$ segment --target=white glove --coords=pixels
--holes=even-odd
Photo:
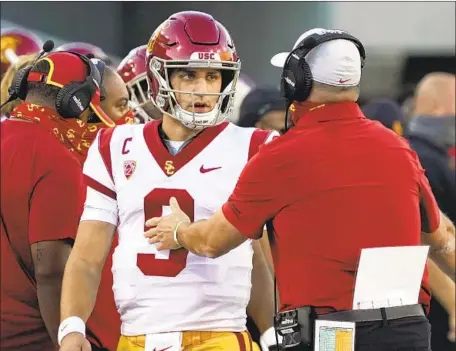
[[[276,338],[275,329],[271,327],[263,333],[260,338],[260,346],[262,351],[275,351],[279,350],[277,346],[277,342]],[[278,337],[278,341],[280,346],[282,343],[282,338],[279,334]]]

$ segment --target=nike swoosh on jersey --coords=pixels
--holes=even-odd
[[[200,171],[201,173],[205,173],[213,171],[219,169],[223,168],[221,167],[205,168],[203,167],[205,166],[201,166]]]
[[[157,350],[155,347],[153,351],[165,351],[171,348],[173,346],[168,346],[170,347],[167,347],[163,349]]]

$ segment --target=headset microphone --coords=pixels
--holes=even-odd
[[[43,53],[47,53],[53,50],[54,46],[55,46],[54,41],[50,40],[47,40],[43,45],[42,50],[43,48],[43,52],[39,55],[41,56]]]
[[[55,45],[53,40],[48,40],[43,44],[42,49],[40,53],[30,66],[27,67],[28,71],[30,71],[32,67],[36,64],[41,57],[48,53],[52,51]],[[19,98],[19,96],[16,91],[16,90],[13,83],[9,88],[8,90],[9,96],[7,100],[2,104],[0,106],[0,110],[4,106],[10,102],[15,100]],[[15,81],[13,78],[13,82]]]
[[[51,52],[55,46],[54,41],[50,40],[48,40],[43,44],[42,49],[42,50],[40,53],[30,66],[32,66],[33,67],[41,57],[47,53]]]

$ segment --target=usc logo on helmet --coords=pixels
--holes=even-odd
[[[161,34],[162,31],[170,27],[170,22],[167,20],[161,24],[155,31],[152,35],[149,41],[147,46],[147,50],[148,52],[152,52],[154,46],[156,41]]]
[[[150,52],[152,52],[153,48],[155,44],[155,42],[157,38],[160,33],[158,30],[156,35],[155,32],[153,36],[149,41],[147,47],[147,51]]]
[[[10,63],[6,55],[5,54],[6,50],[11,50],[14,52],[16,52],[21,40],[20,38],[14,36],[6,35],[7,36],[2,36],[0,42],[1,43],[0,48],[0,61],[3,63]]]

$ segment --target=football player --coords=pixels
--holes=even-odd
[[[38,54],[41,50],[43,43],[39,37],[30,31],[20,28],[6,28],[1,30],[1,34],[0,41],[1,45],[0,49],[1,77],[6,72],[10,65],[18,62],[19,56],[30,54]]]
[[[246,307],[262,332],[262,348],[267,351],[275,342],[272,320],[274,306],[272,277],[267,267],[260,247],[250,241],[228,254],[214,260],[199,257],[185,250],[160,252],[144,238],[145,219],[171,212],[168,206],[171,197],[176,197],[190,217],[195,220],[208,218],[226,201],[248,159],[254,156],[260,146],[279,134],[250,128],[241,128],[224,121],[230,116],[240,69],[240,62],[233,42],[227,30],[209,14],[187,11],[174,14],[157,28],[148,42],[145,60],[150,99],[163,115],[162,120],[140,125],[122,126],[100,132],[84,167],[87,190],[87,198],[75,245],[66,267],[62,292],[62,320],[59,330],[60,351],[90,350],[85,335],[85,323],[93,309],[101,270],[117,228],[119,243],[113,256],[114,292],[122,324],[118,351],[165,350],[170,351],[250,351],[256,348],[246,330]]]
[[[1,79],[0,88],[1,97],[0,98],[0,103],[2,106],[0,110],[1,120],[2,121],[6,120],[15,107],[19,105],[21,102],[20,100],[12,101],[7,103],[9,96],[9,89],[17,72],[23,68],[32,64],[35,60],[37,56],[36,54],[20,55],[17,60],[14,64],[11,64],[3,75]]]
[[[148,89],[146,63],[145,62],[147,45],[142,45],[131,50],[127,56],[123,59],[117,68],[117,73],[121,76],[125,83],[129,92],[131,105],[135,115],[135,119],[136,123],[146,123],[149,121],[162,118],[162,113],[158,110],[147,96]]]
[[[147,79],[147,73],[145,61],[146,51],[147,45],[142,45],[131,50],[127,56],[123,59],[117,68],[117,73],[122,77],[128,88],[131,99],[132,107],[136,116],[135,118],[137,123],[145,123],[150,120],[161,119],[162,114],[153,104],[147,95],[148,88]],[[245,97],[255,85],[253,81],[245,75],[241,74],[236,85],[236,92],[234,98],[233,108],[229,118],[231,122],[236,123],[239,117],[240,107],[242,102]]]
[[[107,65],[112,67],[113,63],[109,56],[104,52],[104,50],[97,46],[90,43],[82,42],[71,42],[60,45],[53,51],[66,51],[75,52],[82,55],[97,58],[103,60]]]

